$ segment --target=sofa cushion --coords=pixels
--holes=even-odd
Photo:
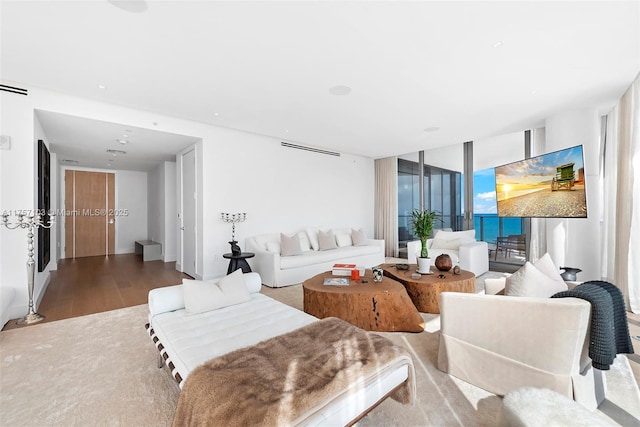
[[[475,229],[459,231],[450,231],[440,230],[434,235],[434,239],[449,240],[459,239],[461,245],[463,245],[475,241]]]
[[[460,246],[460,238],[456,238],[448,240],[439,238],[434,238],[431,245],[431,249],[446,249],[458,251]]]
[[[358,230],[352,229],[351,235],[352,237],[353,246],[364,246],[368,244],[368,240],[365,234],[363,229]]]
[[[368,255],[377,253],[381,251],[380,247],[375,245],[367,246],[350,246],[324,251],[309,251],[299,256],[285,257],[281,257],[280,262],[280,268],[283,270],[298,268],[316,264],[342,262],[360,256]],[[328,265],[327,270],[331,270],[331,265]]]
[[[227,276],[217,281],[203,281],[187,279],[183,279],[183,292],[185,311],[190,314],[201,313],[241,303],[250,300],[250,296],[246,286],[242,270],[238,269]]]
[[[549,267],[549,263],[553,264],[550,258],[542,260],[544,257],[537,261],[540,267],[528,262],[512,275],[506,278],[504,294],[508,296],[522,296],[529,297],[548,298],[553,294],[569,289],[563,280],[557,281],[553,274],[552,268]]]
[[[322,251],[336,249],[337,247],[335,236],[331,230],[327,232],[320,230],[318,234],[319,250]]]
[[[281,232],[280,239],[280,252],[282,256],[286,256],[301,255],[303,251],[302,250],[300,239],[298,234],[294,234],[293,236],[288,236],[282,233]]]

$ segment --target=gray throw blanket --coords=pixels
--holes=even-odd
[[[625,304],[620,290],[614,285],[608,282],[600,281],[590,281],[579,285],[572,289],[554,294],[551,298],[568,297],[574,297],[586,300],[591,303],[591,320],[589,356],[592,360],[593,367],[602,370],[609,370],[612,363],[617,354],[626,353],[635,353],[629,334]]]

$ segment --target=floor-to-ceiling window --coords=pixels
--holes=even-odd
[[[461,198],[462,194],[461,187],[461,173],[425,164],[424,169],[424,208],[440,213],[439,221],[435,228],[450,228],[457,231],[461,225],[460,216]],[[398,222],[399,240],[401,251],[406,245],[407,241],[416,240],[411,223],[411,215],[412,211],[419,208],[419,164],[415,161],[399,158],[398,163]]]
[[[476,239],[486,241],[490,248],[490,269],[496,271],[504,270],[509,271],[509,265],[522,265],[526,260],[525,229],[525,219],[512,217],[508,218],[498,217],[497,210],[495,178],[494,167],[524,159],[524,131],[512,134],[481,140],[473,142],[473,195],[474,227],[476,231]]]

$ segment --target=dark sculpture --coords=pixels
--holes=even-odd
[[[436,258],[435,263],[436,268],[441,271],[449,271],[452,267],[452,262],[451,257],[447,254],[441,254]]]
[[[241,253],[241,248],[237,244],[238,242],[234,240],[229,242],[231,246],[231,251],[233,255],[240,255]]]

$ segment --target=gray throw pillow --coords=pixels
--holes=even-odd
[[[282,256],[286,256],[301,255],[302,251],[301,245],[299,237],[297,233],[290,237],[282,233],[281,232],[280,253]]]
[[[337,248],[336,240],[334,235],[332,231],[324,232],[320,230],[318,234],[319,249],[320,251],[333,249]]]
[[[352,229],[352,236],[353,246],[363,246],[367,245],[367,239],[363,229],[358,230]]]

